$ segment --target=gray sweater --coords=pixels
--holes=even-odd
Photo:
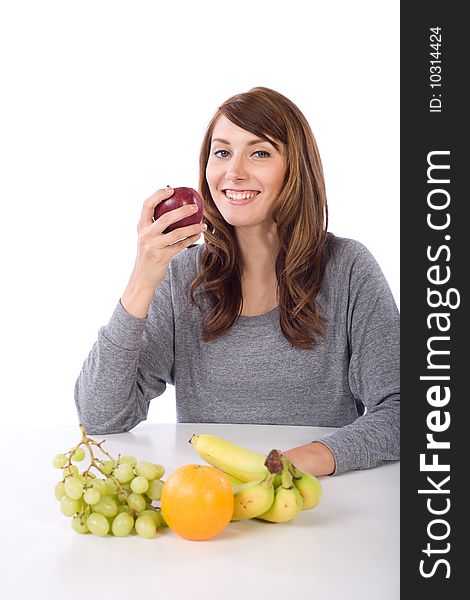
[[[247,423],[334,427],[341,428],[320,440],[335,454],[336,474],[355,469],[364,469],[399,459],[399,314],[389,287],[376,261],[363,245],[353,240],[332,237],[332,249],[317,302],[328,321],[325,338],[311,350],[295,348],[285,339],[280,328],[278,308],[261,316],[241,317],[226,334],[210,342],[203,342],[201,333],[202,321],[200,311],[190,301],[188,289],[197,272],[201,245],[187,249],[174,257],[165,278],[156,291],[146,320],[129,315],[119,302],[108,324],[100,329],[97,340],[84,364],[75,386],[75,399],[79,418],[88,434],[116,433],[130,430],[147,417],[150,401],[164,392],[167,383],[175,386],[177,417],[179,422]]]

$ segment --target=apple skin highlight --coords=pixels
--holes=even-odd
[[[174,194],[169,198],[161,202],[155,207],[154,214],[154,220],[156,220],[165,213],[185,205],[192,204],[196,204],[198,209],[194,214],[184,218],[168,226],[163,232],[165,234],[179,228],[199,223],[202,221],[203,215],[203,200],[196,190],[188,187],[179,187],[174,189]]]

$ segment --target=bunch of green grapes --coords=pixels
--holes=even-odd
[[[90,533],[104,537],[109,533],[119,537],[125,537],[135,532],[141,537],[149,539],[155,537],[157,530],[166,525],[158,504],[164,483],[162,477],[165,471],[162,465],[146,461],[139,461],[132,455],[119,456],[115,461],[102,447],[104,440],[99,443],[88,437],[81,425],[82,438],[79,444],[66,453],[56,455],[53,461],[54,467],[62,470],[63,478],[55,485],[55,496],[64,515],[72,518],[71,524],[74,531],[81,534]],[[86,450],[89,456],[89,466],[81,472],[75,463],[81,463],[86,457]],[[98,448],[102,454],[102,458],[95,456],[94,451]]]

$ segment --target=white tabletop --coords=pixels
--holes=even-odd
[[[52,467],[52,459],[58,452],[66,452],[80,440],[78,426],[32,431],[2,432],[0,444],[2,463],[0,591],[1,598],[37,598],[60,599],[109,598],[113,600],[139,596],[146,599],[262,600],[281,596],[335,600],[399,599],[399,464],[395,463],[369,470],[322,478],[323,494],[320,505],[285,524],[274,524],[253,520],[232,523],[216,538],[201,542],[186,541],[167,529],[160,530],[155,539],[147,540],[134,536],[119,538],[76,534],[70,527],[71,519],[63,516],[52,491],[61,473]],[[188,463],[204,463],[188,443],[192,433],[214,433],[245,447],[265,453],[274,448],[285,450],[318,438],[335,430],[319,428],[246,425],[183,424],[143,424],[128,433],[93,437],[99,441],[106,439],[104,447],[111,454],[134,454],[137,458],[164,464],[168,474],[178,466]]]

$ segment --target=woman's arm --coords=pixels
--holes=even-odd
[[[289,451],[312,473],[325,474],[332,464],[328,458],[327,449],[334,459],[334,474],[356,469],[365,469],[400,459],[400,421],[399,314],[387,282],[376,261],[365,247],[358,243],[354,258],[346,269],[341,273],[341,280],[347,282],[344,289],[340,291],[344,299],[349,353],[349,384],[351,392],[356,401],[363,404],[365,412],[350,424],[342,427],[332,434],[319,440],[322,444],[311,443]]]
[[[350,350],[349,373],[349,383],[352,395],[365,406],[365,413],[353,422],[322,440],[336,458],[335,474],[350,470],[371,468],[400,458],[400,336],[399,313],[389,286],[377,262],[366,248],[360,245],[360,249],[350,268],[347,318],[348,340]]]
[[[79,419],[88,434],[101,434],[121,432],[130,430],[147,417],[150,400],[164,393],[167,382],[173,383],[173,315],[169,277],[158,287],[149,310],[149,318],[142,319],[129,314],[119,302],[108,324],[100,329],[97,340],[84,363],[75,386],[75,401]],[[158,330],[158,339],[153,339],[148,324],[149,320],[152,325],[151,330]]]
[[[150,400],[164,392],[167,382],[173,383],[173,311],[169,273],[169,266],[172,258],[195,242],[200,236],[203,226],[199,224],[178,228],[168,233],[163,233],[168,226],[191,214],[192,208],[188,205],[169,211],[153,222],[154,210],[157,204],[173,195],[171,187],[158,191],[144,202],[138,227],[137,254],[133,271],[125,291],[108,324],[99,331],[98,338],[83,366],[75,386],[75,400],[80,422],[89,434],[118,432],[129,430],[147,417]]]

